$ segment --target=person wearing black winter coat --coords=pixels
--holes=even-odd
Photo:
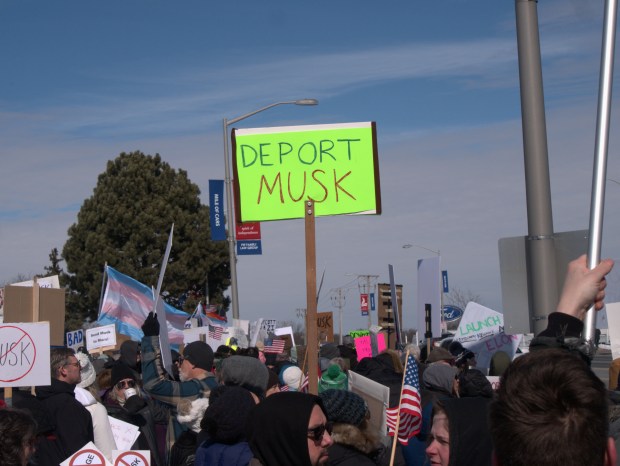
[[[53,448],[49,449],[49,455],[38,454],[38,466],[57,466],[89,442],[94,442],[93,422],[90,413],[80,402],[76,400],[74,392],[76,384],[81,381],[80,366],[73,350],[66,348],[53,348],[50,353],[51,367],[51,385],[35,387],[37,398],[41,401],[49,413],[55,428],[53,435]]]

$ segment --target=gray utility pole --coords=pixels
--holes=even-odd
[[[374,289],[376,285],[376,281],[380,275],[363,275],[357,274],[358,282],[358,286],[360,294],[370,294]],[[372,326],[372,316],[369,302],[368,317],[368,328],[370,329]]]
[[[342,288],[338,288],[333,290],[335,294],[331,297],[332,305],[339,310],[339,344],[342,345],[343,343],[343,322],[342,318],[343,314],[343,308],[345,304],[346,300],[346,293]]]
[[[555,310],[558,298],[553,225],[544,101],[536,0],[515,0],[522,119],[528,228],[527,245],[528,282],[530,293],[530,328],[536,335],[547,327],[547,315]]]

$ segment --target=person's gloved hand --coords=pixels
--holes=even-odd
[[[150,312],[146,319],[141,327],[145,336],[159,336],[160,326],[157,317],[153,312]]]

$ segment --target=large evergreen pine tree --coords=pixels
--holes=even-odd
[[[174,222],[173,244],[161,292],[169,302],[178,306],[180,298],[193,290],[204,290],[207,277],[209,281],[209,292],[212,303],[223,303],[223,292],[229,285],[230,275],[226,242],[214,242],[210,241],[209,208],[200,202],[198,187],[188,179],[186,171],[173,169],[157,155],[153,156],[134,152],[122,153],[114,160],[108,162],[106,171],[100,175],[92,196],[85,200],[78,214],[77,222],[68,229],[69,238],[62,249],[69,276],[68,319],[96,318],[99,305],[103,269],[105,263],[149,286],[156,286],[171,226]],[[185,310],[191,311],[196,300],[185,301]]]

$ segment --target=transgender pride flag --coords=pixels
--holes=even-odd
[[[115,324],[120,333],[130,336],[132,340],[140,341],[143,335],[141,327],[148,314],[154,307],[153,293],[152,289],[132,278],[117,271],[111,267],[106,266],[106,272],[108,279],[99,316],[97,323],[104,325]],[[189,315],[164,302],[167,323],[170,343],[175,345],[183,343],[183,332],[184,324]]]

